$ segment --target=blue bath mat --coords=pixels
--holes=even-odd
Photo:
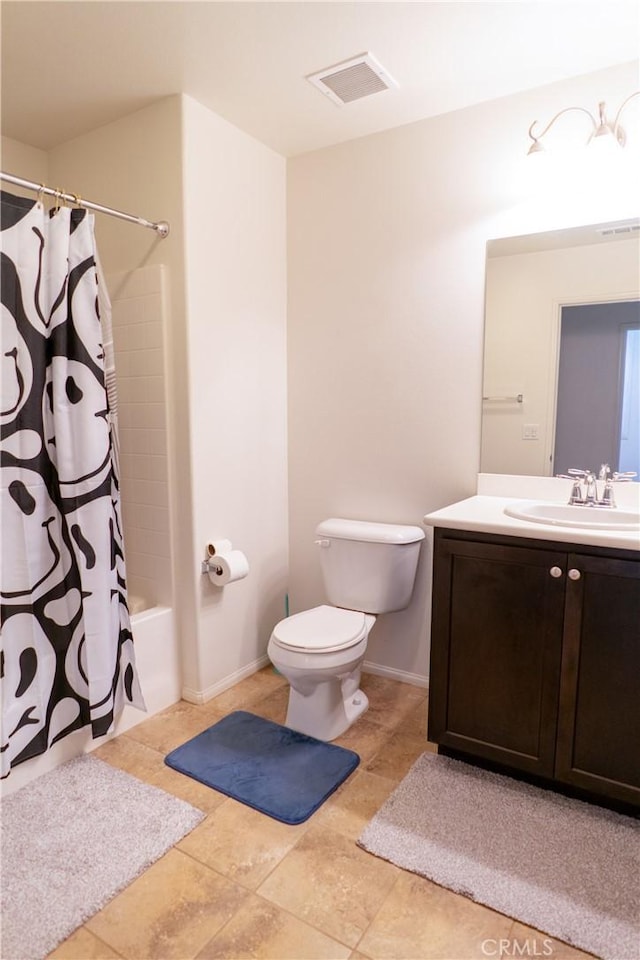
[[[295,731],[244,711],[235,711],[164,757],[167,765],[275,819],[288,824],[299,824],[308,819],[351,773],[358,766],[360,759],[356,753]]]

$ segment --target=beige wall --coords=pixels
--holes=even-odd
[[[44,151],[4,136],[2,136],[0,150],[0,162],[2,171],[22,178],[49,185],[48,154]],[[34,197],[34,193],[9,184],[2,184],[3,188],[20,195]]]
[[[637,84],[637,64],[580,78],[428,120],[295,158],[288,166],[290,585],[293,611],[322,602],[322,589],[313,539],[315,525],[328,515],[418,524],[425,513],[474,493],[479,466],[485,247],[490,238],[627,216],[640,210],[637,177],[625,188],[622,176],[604,177],[595,185],[572,175],[555,194],[526,180],[527,127],[536,117],[547,118],[571,103],[619,103]],[[428,673],[429,548],[426,544],[413,603],[407,611],[379,619],[370,638],[366,661],[375,669],[418,680]]]
[[[194,550],[182,575],[197,583],[198,637],[196,655],[185,662],[185,693],[191,699],[207,698],[263,661],[272,626],[283,616],[287,579],[286,331],[285,160],[190,98],[184,98],[184,193],[189,332],[189,377]],[[249,577],[220,589],[199,571],[208,540],[225,537],[246,554],[250,565]]]

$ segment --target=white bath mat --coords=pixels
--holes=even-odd
[[[96,758],[84,755],[57,768],[4,799],[1,805],[1,960],[40,960],[197,825],[205,817],[201,811],[155,787],[146,784]]]
[[[445,757],[424,753],[363,832],[358,842],[365,850],[561,940],[608,960],[638,960],[640,954],[640,824],[638,820]]]

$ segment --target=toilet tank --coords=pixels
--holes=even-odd
[[[328,600],[334,606],[375,614],[401,610],[408,606],[413,590],[421,543],[425,535],[421,527],[334,518],[323,521],[316,529],[317,543],[320,549],[321,568]]]

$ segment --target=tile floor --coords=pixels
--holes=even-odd
[[[304,825],[283,825],[164,766],[164,754],[239,707],[282,723],[286,714],[287,686],[269,666],[202,706],[178,703],[97,749],[97,757],[195,805],[207,815],[200,825],[74,933],[49,956],[58,960],[105,960],[109,958],[199,960],[257,958],[276,960],[478,960],[500,957],[499,940],[503,941],[502,956],[548,957],[552,960],[584,960],[589,956],[563,944],[361,850],[354,841],[423,750],[434,749],[426,740],[426,690],[376,676],[363,676],[363,687],[370,697],[370,710],[337,742],[359,753],[362,763],[341,788]]]

